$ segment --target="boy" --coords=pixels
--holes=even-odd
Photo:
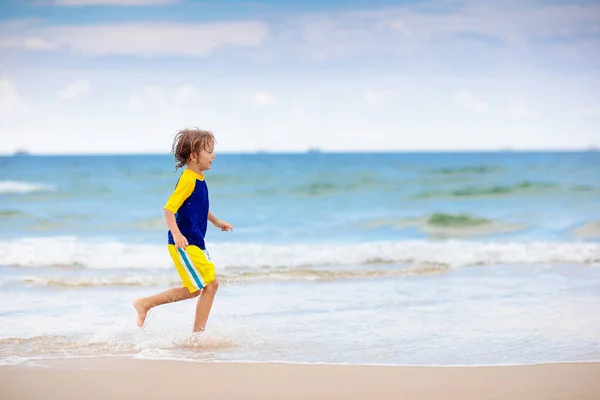
[[[188,299],[200,296],[197,302],[193,332],[199,332],[204,330],[218,286],[214,276],[214,265],[209,259],[204,240],[207,228],[207,220],[223,231],[233,230],[232,225],[215,217],[209,210],[208,191],[203,172],[211,168],[215,156],[214,151],[215,138],[211,132],[198,129],[184,129],[177,133],[173,142],[172,151],[177,162],[175,169],[186,166],[164,208],[165,219],[169,229],[168,236],[168,249],[184,287],[173,288],[152,296],[134,300],[133,305],[137,313],[137,322],[139,327],[143,326],[148,311],[155,306]]]

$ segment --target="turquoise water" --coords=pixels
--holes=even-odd
[[[206,172],[213,214],[235,225],[232,233],[209,228],[207,243],[222,284],[205,334],[190,336],[194,301],[172,304],[153,310],[143,331],[136,329],[131,300],[179,284],[166,249],[166,229],[161,210],[179,175],[169,155],[101,156],[28,156],[0,157],[0,361],[12,364],[37,358],[106,355],[215,361],[224,360],[433,365],[523,363],[600,359],[600,153],[434,153],[334,154],[317,152],[302,154],[218,154],[211,171]]]

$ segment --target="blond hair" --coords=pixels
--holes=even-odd
[[[204,130],[197,128],[188,128],[177,131],[172,146],[172,154],[174,155],[176,162],[176,169],[180,168],[187,164],[190,160],[191,154],[205,150],[210,151],[215,142],[215,137],[211,131]]]

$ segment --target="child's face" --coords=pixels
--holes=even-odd
[[[197,153],[193,153],[191,156],[193,163],[202,171],[210,169],[212,166],[212,162],[215,157],[214,148],[214,143],[208,146],[204,149]]]

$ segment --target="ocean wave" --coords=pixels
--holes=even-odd
[[[495,166],[478,165],[480,166],[467,166],[452,168],[445,168],[439,169],[432,171],[435,173],[447,175],[448,174],[479,174],[497,172],[501,172],[502,168]]]
[[[135,344],[130,341],[122,340],[116,340],[101,342],[96,342],[92,341],[87,337],[71,337],[63,335],[41,335],[27,338],[19,338],[15,337],[11,338],[0,339],[0,354],[2,354],[2,358],[23,357],[28,357],[42,355],[49,357],[58,357],[62,358],[86,356],[97,356],[120,355],[131,354],[135,349]]]
[[[31,217],[31,215],[27,213],[17,210],[8,209],[6,210],[0,210],[0,219],[17,218],[26,218]]]
[[[169,332],[158,335],[148,335],[133,334],[129,331],[114,331],[114,327],[108,331],[82,335],[42,335],[24,338],[14,337],[0,339],[0,365],[6,365],[15,364],[19,361],[26,361],[30,357],[36,357],[40,356],[58,358],[113,356],[135,356],[141,358],[147,353],[160,352],[164,350],[213,350],[230,349],[238,346],[235,336],[217,329],[217,334],[213,335],[204,333],[203,335],[175,332]]]
[[[26,194],[38,192],[54,192],[58,190],[56,186],[52,185],[36,183],[17,181],[7,180],[5,181],[0,181],[0,194]]]
[[[448,191],[436,191],[420,193],[417,197],[420,198],[436,198],[451,197],[455,198],[468,197],[482,197],[505,196],[513,194],[520,194],[535,193],[540,191],[559,187],[559,184],[550,182],[538,182],[525,181],[512,185],[480,186],[471,186]]]
[[[294,269],[268,268],[263,268],[259,270],[219,269],[216,275],[221,283],[239,283],[248,281],[269,280],[273,281],[298,280],[317,282],[323,282],[335,280],[362,279],[439,274],[450,271],[449,267],[444,265],[424,264],[418,264],[405,267],[399,267],[395,265],[391,268],[361,268],[349,269],[342,267],[331,267],[327,269],[311,268],[307,267]],[[30,277],[11,282],[4,283],[11,285],[27,285],[60,288],[115,287],[144,287],[177,285],[181,283],[174,269],[172,274],[157,276],[152,276],[136,274],[128,274],[98,277],[94,276],[64,277],[57,276],[47,277]]]
[[[30,277],[22,279],[17,283],[36,286],[43,286],[61,288],[107,287],[115,287],[126,286],[143,287],[179,284],[180,281],[176,274],[172,274],[161,276],[133,275],[124,275],[100,277],[88,276],[83,276],[74,278],[54,277]]]
[[[133,229],[145,231],[148,230],[164,230],[166,225],[163,217],[155,217],[151,218],[140,219],[127,223],[118,224],[120,228],[127,229]]]
[[[419,229],[423,232],[433,237],[444,238],[454,238],[491,235],[516,231],[523,229],[523,225],[501,221],[496,221],[485,218],[462,213],[456,214],[442,213],[438,212],[424,217],[397,219],[385,219],[368,221],[362,224],[365,228],[375,228],[384,226],[388,226],[397,229],[401,229],[409,227],[415,227]]]
[[[436,213],[427,218],[425,223],[420,225],[420,229],[432,237],[445,238],[472,237],[506,233],[522,230],[525,226],[518,224],[501,221],[495,221],[485,218],[472,216],[467,214],[454,214]]]
[[[291,190],[292,194],[298,196],[317,197],[341,194],[352,192],[357,192],[377,188],[376,190],[386,190],[395,183],[384,180],[378,180],[372,177],[364,176],[351,181],[345,182],[339,182],[338,180],[330,181],[324,181],[312,182],[294,187]]]
[[[593,238],[600,237],[600,220],[596,221],[590,222],[578,227],[574,231],[575,235],[584,238]]]
[[[592,264],[600,262],[600,243],[556,242],[512,242],[472,242],[461,240],[442,240],[438,241],[410,240],[406,241],[389,241],[348,244],[296,244],[280,245],[249,243],[219,243],[209,244],[210,255],[218,270],[227,269],[244,272],[268,268],[295,269],[318,266],[350,266],[400,263],[444,265],[453,268],[478,265],[512,264],[565,263]],[[48,237],[44,238],[26,238],[0,242],[0,265],[22,267],[56,267],[110,270],[115,269],[141,269],[156,270],[172,268],[172,262],[165,245],[144,245],[115,242],[85,242],[73,237]]]
[[[427,224],[434,226],[445,227],[467,227],[478,226],[492,223],[493,221],[489,220],[489,219],[471,216],[467,214],[457,214],[435,213],[427,219]]]

